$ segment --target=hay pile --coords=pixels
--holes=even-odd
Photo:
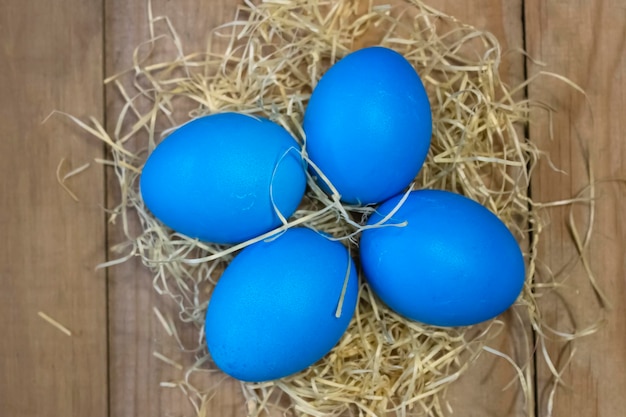
[[[212,31],[206,51],[185,55],[175,32],[157,33],[135,55],[134,69],[106,80],[115,84],[126,103],[115,130],[108,132],[95,122],[91,125],[75,121],[110,146],[111,161],[99,161],[113,166],[123,196],[109,220],[120,221],[128,239],[116,247],[123,255],[105,266],[139,256],[153,273],[156,291],[171,296],[180,307],[179,315],[184,324],[198,327],[197,361],[180,381],[162,383],[183,388],[201,416],[205,414],[212,397],[219,394],[219,385],[205,374],[212,367],[203,344],[202,327],[210,291],[227,262],[242,245],[230,247],[207,244],[176,234],[162,225],[146,211],[138,192],[139,174],[148,154],[170,129],[194,117],[215,112],[234,111],[265,116],[282,125],[302,142],[301,120],[312,89],[330,65],[354,49],[369,45],[383,45],[402,53],[416,68],[427,88],[432,105],[434,124],[433,140],[428,159],[412,187],[453,190],[476,200],[497,214],[507,224],[524,248],[528,275],[523,293],[513,310],[513,317],[530,323],[540,337],[550,332],[543,323],[536,302],[537,287],[532,282],[537,263],[535,248],[541,236],[540,206],[529,198],[530,176],[542,153],[522,135],[532,104],[523,98],[524,85],[511,88],[502,81],[499,72],[502,52],[495,36],[463,24],[415,0],[392,7],[350,0],[278,0],[241,6],[235,20]],[[329,355],[307,370],[283,380],[260,384],[242,384],[250,416],[274,414],[325,416],[349,415],[446,415],[445,391],[487,347],[489,340],[508,325],[502,319],[471,328],[441,329],[406,320],[390,311],[372,296],[366,285],[362,284],[358,309],[345,336]],[[286,227],[301,223],[329,232],[349,246],[356,247],[362,222],[372,208],[343,206],[325,194],[309,179],[309,189],[302,205]],[[514,364],[518,373],[520,389],[526,394],[532,393],[532,376],[523,363]],[[146,49],[166,48],[174,52],[163,62],[155,62]],[[142,233],[132,234],[128,224],[137,215]],[[132,79],[136,91],[125,91],[119,79]],[[157,313],[169,333],[176,335],[176,326]],[[180,108],[192,110],[181,116]],[[544,283],[541,292],[552,285]],[[162,18],[151,18],[151,25]]]

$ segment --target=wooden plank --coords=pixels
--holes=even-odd
[[[488,353],[483,353],[476,363],[457,381],[452,385],[448,394],[449,401],[456,414],[467,416],[522,416],[533,410],[534,406],[532,397],[525,401],[521,393],[519,384],[515,384],[505,391],[502,390],[517,378],[515,370],[501,358]],[[505,82],[512,86],[520,84],[524,79],[524,56],[517,52],[523,49],[522,1],[490,0],[480,0],[469,2],[462,2],[450,0],[438,0],[427,2],[433,7],[457,18],[462,22],[492,33],[499,39],[503,53],[503,62],[499,70]],[[507,324],[507,329],[488,345],[510,356],[518,363],[532,365],[532,348],[527,342],[532,341],[531,330],[527,323],[521,324],[509,312],[501,317]]]
[[[524,60],[522,55],[514,52],[523,50],[524,43],[522,13],[523,9],[522,0],[507,1],[503,0],[476,0],[469,2],[462,2],[451,0],[434,0],[425,2],[429,5],[456,18],[462,23],[471,25],[480,30],[491,32],[498,38],[503,52],[503,61],[501,65],[501,73],[505,81],[513,85],[524,81]]]
[[[529,61],[530,74],[543,69],[564,75],[586,90],[586,97],[556,80],[545,77],[529,87],[529,98],[544,102],[557,109],[554,122],[555,141],[549,141],[549,124],[546,115],[538,112],[533,115],[530,136],[541,148],[546,149],[556,165],[568,173],[564,175],[552,171],[545,163],[540,166],[533,184],[533,194],[536,199],[544,201],[567,199],[579,192],[589,181],[584,157],[589,156],[596,180],[624,179],[626,154],[623,138],[626,127],[624,112],[626,105],[626,12],[622,0],[598,0],[582,2],[527,0],[526,4],[527,40],[530,56],[547,63],[547,68],[541,68]],[[570,389],[560,390],[554,402],[552,415],[583,416],[622,416],[626,405],[626,375],[623,371],[626,365],[626,305],[623,301],[626,297],[626,264],[624,260],[626,229],[621,219],[626,210],[623,184],[605,182],[596,184],[596,208],[594,230],[588,255],[592,269],[614,305],[614,309],[605,315],[609,323],[595,335],[577,343],[577,352],[562,378]],[[560,291],[560,297],[547,296],[542,299],[541,307],[547,320],[562,330],[582,329],[600,318],[596,296],[586,283],[586,273],[578,263],[575,268],[566,270],[567,286]],[[550,211],[550,227],[543,237],[540,254],[552,271],[560,271],[575,254],[566,222],[569,214],[567,208],[558,208]],[[549,416],[550,372],[542,361],[538,361],[539,416]],[[562,350],[559,343],[548,343],[547,348],[551,355],[567,359],[571,349]],[[588,209],[581,207],[574,212],[581,229],[585,227]],[[568,313],[563,300],[572,307]],[[538,277],[546,280],[545,272]]]
[[[132,262],[111,270],[110,288],[111,378],[111,415],[155,415],[180,414],[189,410],[181,393],[164,393],[157,382],[181,376],[151,355],[156,350],[182,363],[186,360],[165,336],[151,309],[155,304],[163,311],[173,310],[170,305],[152,291],[150,276],[138,262]],[[480,361],[467,376],[457,383],[451,394],[453,406],[459,410],[472,410],[473,415],[513,415],[522,413],[520,397],[513,389],[503,394],[499,390],[514,378],[513,371],[493,356],[483,355]],[[143,1],[122,2],[117,0],[108,0],[107,5],[106,27],[107,37],[107,75],[128,68],[131,64],[132,48],[148,37],[147,12]],[[492,32],[502,40],[504,50],[521,48],[523,44],[521,10],[521,1],[482,0],[471,5],[450,1],[433,1],[432,5],[456,16],[463,21]],[[173,6],[163,1],[152,1],[154,13],[169,16],[180,33],[187,52],[201,50],[209,27],[231,20],[235,3],[217,2],[208,5],[192,0],[186,0]],[[234,384],[230,387],[220,390],[220,395],[211,405],[206,415],[241,415],[241,396]],[[520,335],[522,329],[514,328],[494,343],[496,347],[515,356],[524,353]],[[511,85],[523,81],[523,57],[515,54],[508,56],[502,69]],[[107,100],[108,127],[112,127],[121,105],[120,96],[108,89]],[[194,329],[183,330],[183,337],[194,338]],[[109,235],[112,243],[122,238],[117,231]],[[111,202],[116,201],[116,195],[111,193]],[[114,184],[108,183],[113,190]]]
[[[93,164],[86,172],[65,181],[81,200],[78,204],[56,183],[55,172],[62,158],[67,158],[62,174],[102,155],[102,145],[62,117],[55,117],[41,123],[54,110],[61,110],[83,118],[92,115],[101,119],[103,115],[102,72],[102,26],[100,1],[62,0],[52,2],[4,0],[0,2],[0,123],[3,129],[0,144],[0,226],[4,243],[0,252],[0,276],[3,286],[0,296],[0,376],[0,415],[32,417],[57,416],[107,416],[107,370],[106,285],[104,272],[94,272],[94,267],[105,259],[105,234],[102,207],[104,199],[104,169]],[[59,322],[72,332],[70,337],[43,319],[37,312],[42,312]]]
[[[176,316],[178,309],[171,301],[156,294],[152,286],[152,277],[147,269],[136,259],[110,270],[109,286],[110,358],[110,407],[112,416],[148,416],[195,415],[184,393],[177,389],[159,387],[159,382],[180,380],[183,376],[181,371],[156,358],[152,353],[157,352],[185,366],[193,364],[193,355],[181,353],[175,341],[168,336],[153,312],[154,306],[179,323]],[[107,0],[105,21],[106,33],[106,74],[109,76],[132,67],[133,48],[149,39],[148,12],[148,2],[141,0]],[[152,0],[152,9],[154,16],[167,16],[177,31],[187,53],[205,50],[208,31],[219,24],[232,20],[237,3],[225,0],[211,1],[183,0],[172,2],[164,0]],[[205,415],[239,416],[244,414],[241,392],[238,383],[226,380],[221,386],[219,396],[214,399]],[[113,129],[123,102],[118,92],[113,88],[107,88],[107,128]],[[198,336],[197,331],[193,326],[179,326],[180,337],[192,347]],[[119,196],[114,177],[110,174],[108,184],[110,191],[109,204],[118,204]],[[124,240],[119,228],[112,227],[108,238],[112,244]],[[161,21],[155,25],[160,34],[165,27],[166,23]],[[163,49],[158,49],[153,56],[157,60],[163,56]],[[124,86],[132,91],[130,84],[125,81]],[[221,376],[217,373],[214,378],[221,380]]]

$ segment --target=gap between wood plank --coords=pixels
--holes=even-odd
[[[112,414],[111,393],[111,342],[110,319],[110,296],[109,283],[110,273],[109,268],[104,268],[105,290],[105,299],[106,365],[106,381],[107,411],[107,417],[113,417]],[[103,118],[102,122],[105,128],[108,124],[107,93],[106,87],[103,80],[107,75],[106,71],[107,65],[107,47],[106,0],[100,0],[101,18],[102,23],[101,34],[101,45],[102,57],[101,62],[103,79],[100,84],[102,91],[102,114]],[[109,253],[110,241],[109,237],[110,229],[108,212],[106,210],[109,205],[109,189],[108,185],[110,168],[103,166],[103,202],[104,206],[103,210],[104,232],[104,258],[107,263],[110,259]],[[106,159],[109,152],[107,145],[103,142],[103,158]]]
[[[532,393],[533,397],[533,401],[532,412],[535,417],[539,417],[539,399],[537,370],[537,333],[531,325],[531,340],[533,352],[532,357],[533,381]],[[522,43],[524,53],[528,53],[527,46],[528,45],[527,38],[526,5],[526,0],[521,0]],[[528,63],[529,57],[525,55],[523,61],[523,78],[525,83],[528,79],[529,75],[528,70]],[[526,141],[531,142],[529,121],[525,121],[523,130]],[[533,242],[534,234],[531,223],[529,218],[528,226],[529,234],[528,232],[529,242]],[[529,181],[527,196],[532,201],[532,181]],[[527,84],[523,90],[525,99],[529,101],[529,88]],[[530,178],[531,166],[529,161],[526,168]],[[533,210],[530,201],[528,204],[528,211]],[[534,282],[535,278],[534,276],[530,278]],[[531,253],[531,256],[535,254]]]

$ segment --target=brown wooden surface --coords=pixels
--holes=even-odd
[[[526,5],[526,36],[528,53],[547,64],[545,68],[529,65],[531,74],[540,70],[559,72],[585,89],[586,97],[563,86],[561,82],[544,78],[529,89],[530,97],[560,109],[554,120],[555,141],[548,140],[548,121],[544,115],[536,114],[530,129],[530,135],[568,175],[558,175],[545,164],[540,167],[533,185],[533,196],[543,201],[567,199],[584,187],[589,179],[583,156],[589,154],[592,172],[597,180],[626,179],[626,120],[626,6],[623,0],[610,0],[586,2],[527,0]],[[626,260],[626,228],[623,222],[626,206],[623,198],[625,189],[623,183],[599,183],[596,188],[597,209],[594,227],[595,232],[588,253],[592,268],[615,308],[606,316],[608,323],[599,333],[578,343],[577,354],[563,376],[570,389],[558,396],[554,405],[555,416],[620,416],[626,414]],[[584,284],[586,273],[578,263],[575,268],[565,272],[571,288],[562,290],[563,297],[572,307],[571,318],[560,300],[552,296],[541,301],[549,322],[558,324],[561,329],[571,329],[573,322],[582,329],[600,316],[594,313],[598,304],[596,297]],[[574,253],[564,221],[569,214],[566,208],[551,211],[551,227],[542,241],[540,253],[553,271],[560,271]],[[548,405],[549,370],[538,360],[538,389],[541,394],[539,404],[543,416]],[[588,210],[582,208],[575,212],[582,231]],[[557,345],[548,344],[551,354],[559,354]]]
[[[92,268],[107,257],[107,245],[122,239],[119,230],[111,226],[107,235],[100,205],[116,201],[112,178],[105,187],[104,170],[94,164],[84,173],[66,181],[82,201],[78,204],[56,184],[55,171],[61,158],[67,158],[66,171],[102,155],[103,147],[58,116],[41,125],[41,121],[55,108],[85,118],[91,114],[111,128],[122,101],[114,90],[102,86],[102,78],[130,66],[133,48],[148,37],[147,0],[63,1],[49,2],[0,0],[0,173],[3,179],[0,223],[5,242],[0,253],[0,319],[2,334],[0,341],[0,416],[156,416],[191,415],[191,409],[181,391],[159,388],[159,382],[182,377],[179,371],[153,357],[154,350],[181,362],[188,361],[158,323],[151,309],[155,304],[164,312],[172,309],[168,301],[153,294],[149,274],[136,262],[108,270],[108,286],[103,272]],[[545,165],[540,166],[533,184],[532,195],[543,202],[568,198],[580,191],[588,177],[583,152],[590,153],[595,179],[626,178],[624,137],[626,11],[622,0],[567,1],[433,0],[430,4],[476,26],[494,32],[507,49],[526,47],[533,57],[549,64],[545,69],[527,60],[529,75],[544,69],[566,75],[586,90],[587,98],[546,76],[527,90],[530,98],[548,103],[559,111],[554,120],[555,140],[548,140],[549,127],[544,113],[533,113],[529,134],[568,175],[555,174]],[[615,307],[606,317],[609,323],[597,334],[577,344],[579,352],[563,376],[572,390],[561,390],[554,404],[553,416],[620,416],[626,405],[626,347],[625,228],[622,224],[624,184],[602,182],[596,188],[596,220],[590,250],[591,266]],[[514,375],[501,360],[484,354],[478,365],[452,388],[450,398],[456,416],[523,416],[522,399],[514,390],[500,391]],[[224,0],[152,0],[154,14],[170,16],[188,52],[204,49],[208,29],[231,19],[237,2]],[[575,254],[565,224],[569,211],[557,208],[550,211],[551,228],[546,231],[540,252],[545,263],[556,272]],[[592,323],[597,302],[593,292],[586,289],[584,269],[579,265],[567,270],[568,283],[583,290],[563,290],[579,328]],[[239,416],[245,414],[238,386],[230,383],[207,411],[208,416]],[[548,416],[549,373],[543,361],[537,360],[537,408],[531,415]],[[546,297],[541,303],[550,321],[567,330],[572,320],[558,300]],[[502,70],[512,85],[525,77],[525,63],[521,55],[510,55]],[[518,328],[500,339],[501,347],[514,355],[524,355]],[[36,315],[41,310],[73,331],[68,337]],[[192,340],[196,331],[179,326],[183,339]],[[576,210],[576,218],[584,221],[585,207]],[[549,344],[546,349],[557,355],[558,346]],[[546,279],[545,269],[538,279]]]
[[[21,416],[107,416],[107,344],[106,283],[103,272],[94,272],[94,266],[104,260],[106,239],[102,209],[104,202],[104,177],[102,168],[96,166],[66,182],[82,201],[78,204],[56,184],[55,171],[61,158],[66,158],[65,172],[103,155],[103,146],[96,141],[86,140],[83,134],[60,116],[41,124],[52,110],[58,109],[84,118],[93,115],[98,118],[103,117],[102,62],[102,10],[99,1],[71,1],[53,2],[1,0],[0,5],[0,174],[1,179],[0,224],[3,245],[0,254],[0,376],[0,415],[8,417]],[[37,315],[40,311],[60,322],[72,332],[72,337],[62,333]]]
[[[506,364],[503,359],[489,354],[482,354],[475,365],[452,386],[449,393],[449,402],[456,414],[471,417],[521,416],[525,415],[525,405],[523,396],[518,389],[509,389],[503,392],[501,388],[516,378],[514,369]],[[469,2],[450,0],[440,0],[429,4],[473,26],[492,32],[499,40],[503,50],[523,50],[522,0],[496,2],[491,0],[477,0]],[[522,363],[526,362],[531,355],[532,348],[523,337],[529,330],[525,325],[521,325],[510,313],[503,316],[509,328],[491,342],[491,346],[509,355]],[[510,85],[517,85],[524,81],[524,58],[522,54],[507,54],[504,58],[501,68],[504,80]]]

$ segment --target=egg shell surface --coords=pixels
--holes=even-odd
[[[385,224],[409,223],[403,227],[384,227],[365,230],[360,241],[360,258],[367,281],[372,289],[391,309],[410,319],[437,326],[461,326],[475,324],[497,316],[513,304],[523,288],[525,275],[523,255],[515,238],[500,219],[486,208],[473,200],[451,192],[435,190],[412,191],[402,206]],[[399,195],[383,203],[369,219],[368,224],[377,224],[396,207],[404,195]]]
[[[303,125],[306,136],[306,147],[309,157],[321,170],[341,195],[342,201],[352,204],[364,204],[379,203],[399,193],[411,183],[424,163],[430,144],[432,129],[431,107],[424,86],[412,65],[400,54],[390,49],[381,47],[369,47],[351,53],[332,66],[321,78],[315,88],[306,109]],[[320,180],[319,184],[328,191],[324,182]]]
[[[317,232],[306,228],[294,228],[288,230],[274,240],[262,241],[247,247],[238,254],[225,270],[218,282],[210,299],[206,315],[205,330],[208,349],[216,365],[227,374],[244,381],[258,382],[278,379],[298,372],[313,364],[329,352],[345,332],[354,313],[358,294],[358,280],[355,266],[347,250],[341,243],[331,240]],[[348,277],[340,317],[335,316],[347,277]]]
[[[156,217],[169,227],[182,234],[205,241],[216,243],[239,243],[271,230],[281,224],[276,209],[286,218],[292,215],[303,197],[306,185],[305,169],[299,145],[285,129],[269,120],[236,113],[221,113],[195,119],[177,129],[162,141],[149,156],[142,171],[140,182],[140,189],[145,204]]]

